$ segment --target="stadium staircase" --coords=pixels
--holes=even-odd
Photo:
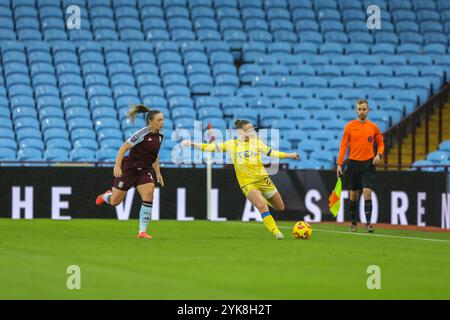
[[[437,150],[439,146],[438,131],[438,113],[436,112],[429,118],[429,152]],[[416,128],[416,152],[415,161],[420,160],[425,160],[427,156],[425,148],[425,124]],[[402,164],[409,165],[413,163],[412,154],[412,135],[408,134],[402,143]],[[450,102],[447,102],[442,110],[442,115],[443,119],[442,128],[444,129],[442,133],[442,141],[450,140],[450,130],[444,128],[450,128]],[[388,164],[393,166],[397,165],[398,144],[389,150],[388,159]],[[393,170],[399,170],[396,168],[389,168]],[[409,168],[403,168],[403,170],[409,170]]]

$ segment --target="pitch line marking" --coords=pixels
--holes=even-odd
[[[442,239],[423,238],[413,237],[400,236],[388,235],[373,234],[363,233],[352,233],[343,231],[327,230],[314,228],[313,231],[324,232],[342,234],[348,235],[365,236],[372,237],[393,238],[401,239],[414,240],[418,240],[435,242],[439,242],[450,243],[450,240]],[[283,226],[278,227],[281,229],[292,229],[291,227]],[[252,224],[250,225],[257,226],[256,224]]]
[[[313,230],[315,231],[333,233],[351,235],[363,236],[376,237],[391,238],[395,238],[413,240],[418,240],[439,242],[450,243],[450,240],[442,239],[423,238],[413,237],[400,236],[388,235],[373,234],[361,233],[352,233],[343,231],[327,230],[314,228]],[[282,226],[279,228],[286,229],[291,229],[290,227]]]

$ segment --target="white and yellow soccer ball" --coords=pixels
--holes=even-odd
[[[312,228],[310,224],[306,222],[302,221],[298,221],[294,226],[292,233],[295,239],[310,239],[310,238],[312,234]]]

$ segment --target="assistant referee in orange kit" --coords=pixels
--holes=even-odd
[[[344,175],[343,167],[344,158],[348,148],[350,146],[349,158],[346,171],[345,173],[348,177],[350,193],[350,212],[352,223],[349,231],[356,232],[357,222],[357,206],[360,192],[363,191],[365,202],[366,228],[366,232],[374,232],[374,227],[370,224],[372,209],[372,203],[371,194],[375,177],[375,167],[379,162],[384,151],[383,135],[377,125],[366,118],[369,111],[368,103],[366,99],[359,99],[356,104],[357,119],[348,122],[345,127],[341,142],[337,163],[337,177]],[[374,154],[374,141],[377,145],[377,155]]]

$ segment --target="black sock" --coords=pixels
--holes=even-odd
[[[357,223],[356,213],[357,209],[357,202],[355,201],[351,201],[350,199],[350,213],[353,226],[354,225],[358,224]]]
[[[370,225],[371,221],[372,211],[372,201],[370,198],[369,200],[365,200],[365,206],[366,224],[369,225]]]

